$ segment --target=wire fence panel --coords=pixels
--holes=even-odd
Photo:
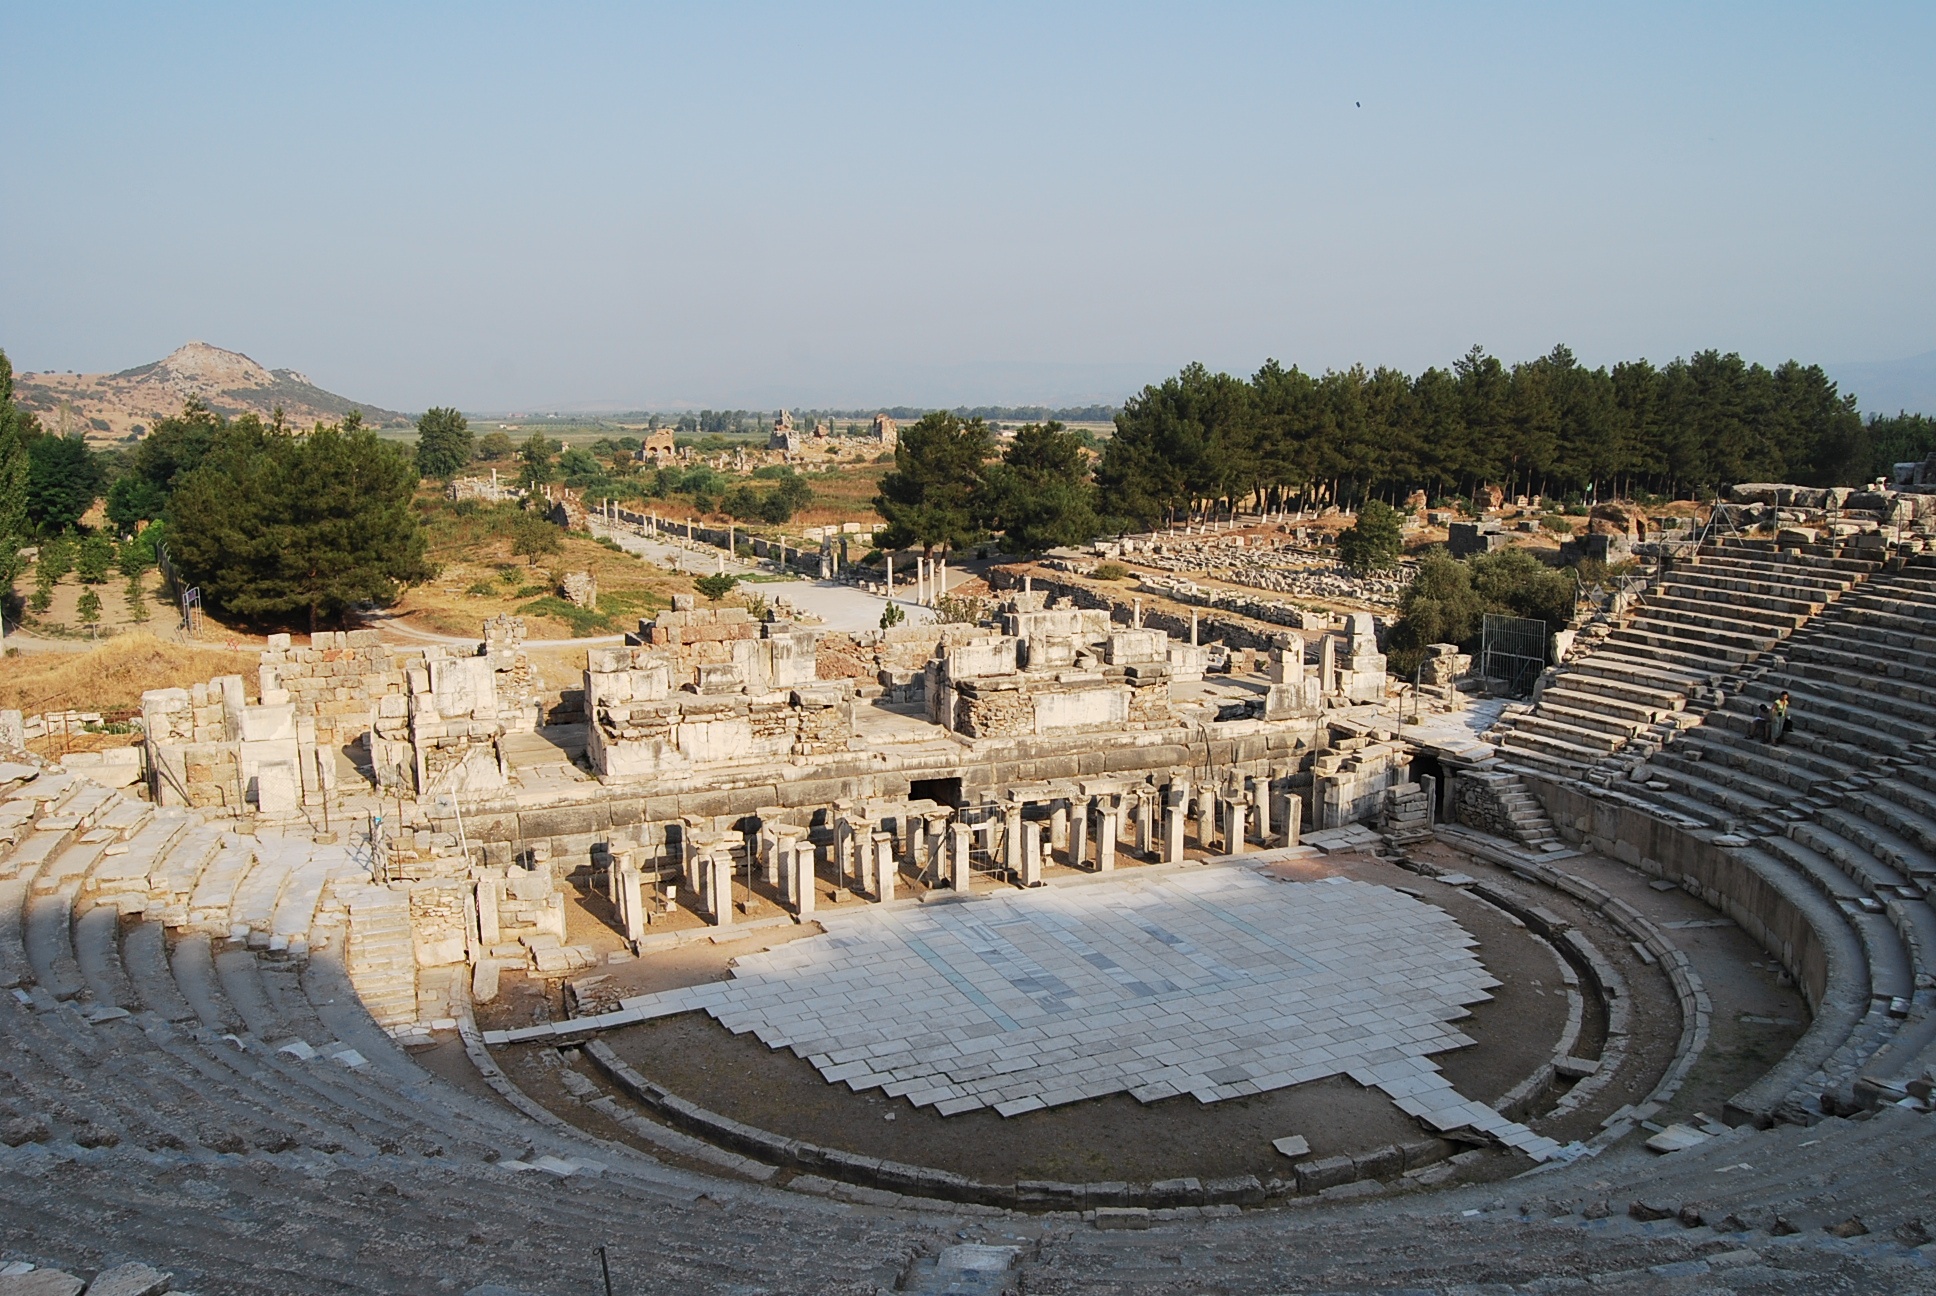
[[[1547,664],[1548,629],[1544,620],[1485,614],[1483,622],[1481,662],[1481,675],[1493,686],[1514,696],[1528,695]]]

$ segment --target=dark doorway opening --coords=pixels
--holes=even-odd
[[[918,780],[911,781],[909,794],[910,800],[928,800],[958,810],[962,804],[962,781],[959,777]]]

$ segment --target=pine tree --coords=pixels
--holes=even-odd
[[[207,602],[246,617],[285,624],[292,615],[305,614],[312,630],[361,603],[388,604],[405,586],[429,578],[425,534],[410,501],[417,479],[413,463],[401,448],[382,442],[354,416],[338,427],[322,426],[304,437],[232,424],[203,463],[183,478],[170,499],[168,523],[172,553],[188,578],[202,587]]]
[[[432,407],[417,420],[418,438],[415,454],[417,470],[422,477],[448,479],[470,462],[473,455],[473,436],[463,415],[454,408]]]
[[[962,419],[944,410],[928,414],[901,433],[894,455],[894,469],[882,477],[874,506],[888,522],[876,542],[889,549],[920,545],[927,555],[937,546],[964,547],[978,537],[977,505],[982,495],[986,461],[992,450],[993,436],[982,418]]]

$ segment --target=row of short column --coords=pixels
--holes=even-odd
[[[1304,800],[1283,777],[1232,775],[1219,787],[1192,784],[1183,778],[1174,779],[1163,791],[1164,821],[1162,860],[1171,863],[1183,861],[1192,820],[1197,847],[1206,853],[1237,854],[1246,852],[1254,842],[1263,846],[1294,846],[1299,842]]]
[[[1132,850],[1164,862],[1181,862],[1190,837],[1200,851],[1238,855],[1252,845],[1296,845],[1304,802],[1281,777],[1230,775],[1217,787],[1176,777],[1168,785],[1050,796],[1013,794],[1007,805],[873,815],[835,809],[829,836],[787,823],[776,813],[761,814],[758,830],[745,839],[688,823],[683,834],[682,879],[689,895],[721,927],[734,922],[733,877],[740,858],[752,859],[785,905],[802,917],[815,912],[821,843],[826,844],[835,882],[886,903],[894,900],[903,861],[913,876],[966,893],[972,888],[975,851],[1000,859],[1022,887],[1040,886],[1055,851],[1065,851],[1071,867],[1102,872],[1115,869],[1127,817]],[[628,938],[638,940],[645,918],[643,875],[629,865],[612,871],[612,895]],[[1029,817],[1028,806],[1046,803],[1051,807],[1047,817]]]

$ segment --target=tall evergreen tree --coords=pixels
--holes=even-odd
[[[901,432],[895,451],[894,469],[883,476],[873,505],[887,521],[878,541],[886,548],[902,548],[918,545],[929,555],[937,545],[958,548],[973,542],[979,533],[978,506],[984,497],[985,464],[992,450],[993,436],[982,418],[963,419],[950,412],[936,410]]]
[[[1080,440],[1057,421],[1022,426],[1003,454],[1001,463],[989,468],[979,511],[982,525],[1002,532],[1010,550],[1029,552],[1086,542],[1097,534],[1099,527],[1086,453]]]
[[[433,407],[420,416],[417,422],[418,438],[415,455],[418,472],[423,478],[449,479],[471,461],[473,454],[473,437],[466,419],[455,408]]]
[[[21,570],[20,552],[29,537],[28,484],[30,467],[27,442],[38,430],[37,420],[13,403],[13,369],[4,351],[0,349],[0,595]]]
[[[410,501],[418,478],[408,455],[353,419],[300,436],[233,424],[219,437],[202,464],[184,476],[170,498],[168,523],[172,549],[180,567],[213,604],[246,617],[280,624],[303,615],[312,630],[361,603],[392,603],[405,586],[429,578],[425,535]]]
[[[103,471],[96,456],[79,433],[63,437],[42,435],[28,442],[27,510],[30,518],[42,534],[54,534],[76,525],[98,496],[103,484]]]

